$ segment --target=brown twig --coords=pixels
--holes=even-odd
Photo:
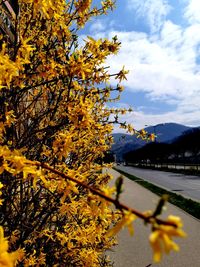
[[[167,225],[175,227],[177,227],[177,225],[171,222],[168,222],[164,220],[156,218],[151,217],[153,216],[148,216],[140,212],[139,211],[129,207],[126,205],[120,202],[116,199],[112,198],[111,197],[106,195],[101,191],[95,188],[90,186],[86,183],[78,180],[74,178],[68,176],[60,171],[53,168],[47,164],[36,161],[36,162],[32,163],[37,166],[50,171],[53,173],[58,175],[67,180],[69,180],[87,189],[94,194],[97,195],[115,205],[118,209],[123,210],[129,211],[134,214],[138,217],[144,220],[145,222],[150,223],[151,223],[152,219],[158,224]]]

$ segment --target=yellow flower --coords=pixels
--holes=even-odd
[[[141,137],[146,137],[147,133],[143,128],[141,131],[140,129],[140,133]]]
[[[156,135],[153,133],[151,133],[149,137],[149,138],[153,143],[155,141]]]
[[[152,247],[154,254],[153,258],[155,262],[159,262],[161,260],[162,254],[162,253],[166,253],[168,254],[171,250],[178,251],[179,251],[179,246],[171,239],[174,237],[184,237],[186,236],[185,232],[181,229],[180,228],[182,227],[182,223],[180,218],[175,216],[169,216],[167,220],[167,222],[175,223],[174,224],[178,227],[167,225],[154,225],[154,229],[149,238],[150,243]]]
[[[0,189],[4,188],[3,187],[3,185],[0,181]]]
[[[11,267],[15,266],[16,261],[21,259],[22,258],[24,253],[23,250],[18,250],[14,252],[9,253],[8,250],[8,242],[6,238],[4,238],[4,234],[3,227],[0,227],[0,266],[5,267]]]
[[[115,79],[119,79],[120,83],[122,80],[127,80],[126,75],[127,73],[128,75],[129,71],[127,71],[124,69],[124,65],[122,69],[118,74],[117,74]]]
[[[92,1],[90,0],[80,0],[75,4],[76,6],[76,8],[79,14],[83,14],[84,15],[90,8]]]
[[[134,231],[132,223],[137,217],[135,215],[128,211],[124,211],[124,214],[122,219],[112,228],[106,233],[106,237],[111,237],[115,235],[125,226],[127,226],[128,229],[130,234],[133,235]]]

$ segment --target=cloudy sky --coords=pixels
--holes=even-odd
[[[140,129],[147,125],[155,125],[159,123],[174,122],[190,126],[200,126],[200,0],[118,0],[116,9],[108,15],[97,19],[89,24],[84,33],[96,37],[112,37],[117,35],[122,44],[121,49],[118,55],[109,59],[109,63],[113,71],[117,71],[124,65],[129,70],[128,79],[124,84],[126,88],[118,105],[133,108],[133,113],[126,115],[125,120],[133,125],[136,129]]]

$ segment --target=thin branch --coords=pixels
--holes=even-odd
[[[131,208],[115,199],[110,197],[106,195],[101,191],[95,188],[90,186],[84,182],[78,180],[74,178],[70,177],[63,173],[53,168],[47,164],[36,161],[37,162],[33,162],[34,165],[50,171],[53,173],[58,175],[67,180],[68,180],[72,181],[88,190],[94,194],[97,195],[115,205],[118,209],[123,210],[129,211],[134,214],[138,217],[144,220],[145,222],[150,223],[151,223],[151,219],[153,219],[155,220],[157,224],[169,225],[170,226],[177,227],[177,225],[173,223],[160,219],[145,215],[137,210]]]

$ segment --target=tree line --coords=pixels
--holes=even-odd
[[[193,129],[185,131],[182,135],[173,140],[172,142],[168,143],[151,142],[136,150],[131,151],[123,155],[126,162],[138,163],[140,162],[163,163],[192,163],[196,164],[200,162],[200,128],[193,128]]]

